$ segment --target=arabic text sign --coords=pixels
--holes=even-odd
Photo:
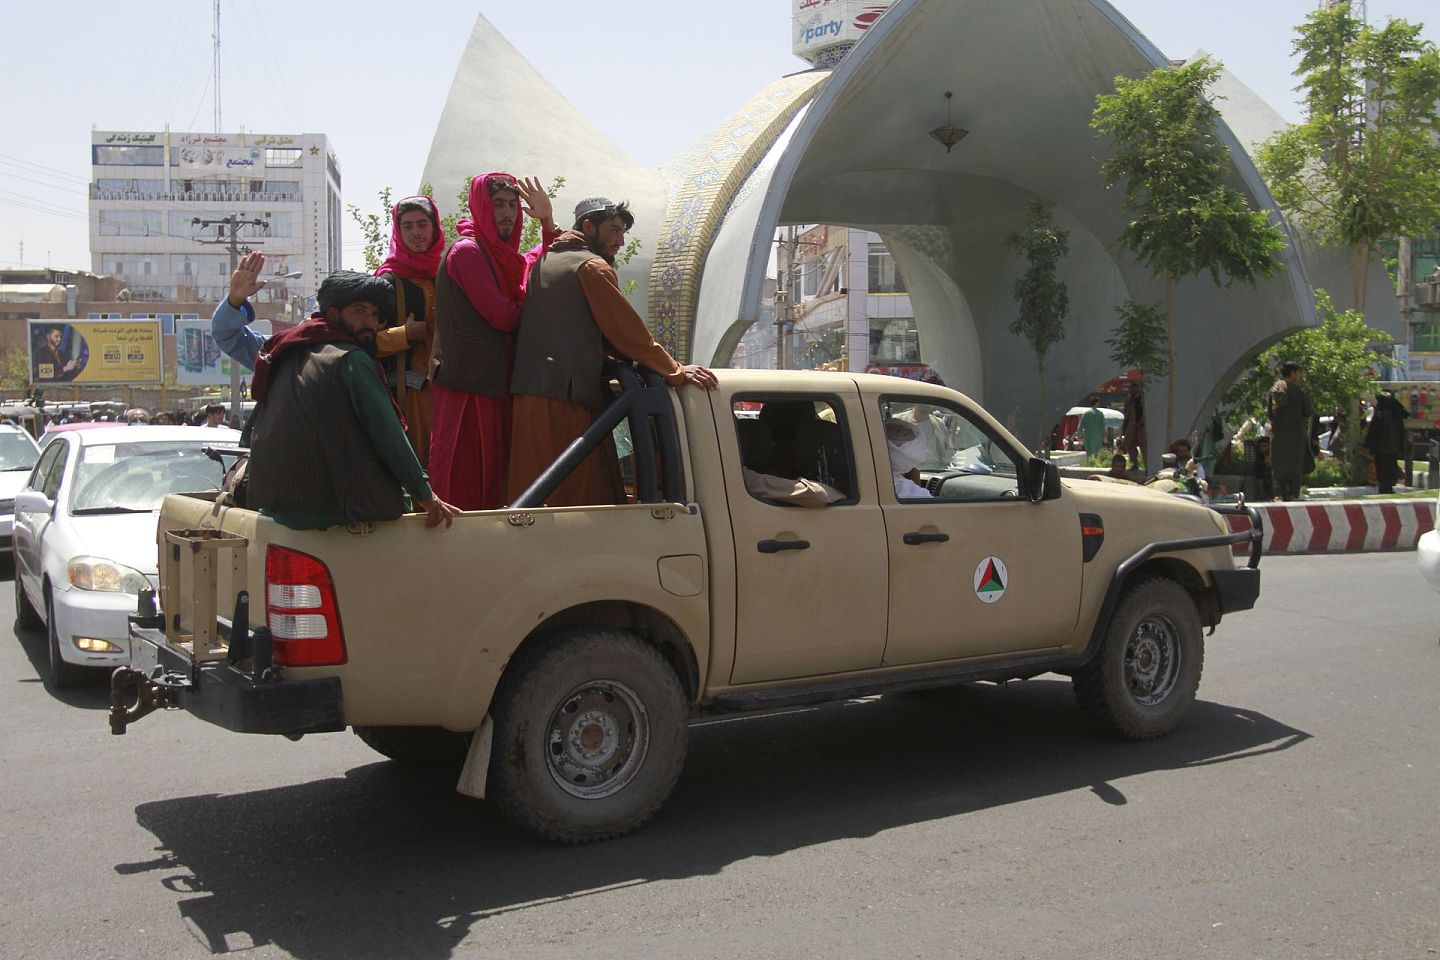
[[[248,147],[226,147],[203,145],[191,145],[178,148],[180,173],[199,176],[229,173],[248,174],[264,168],[264,153],[258,148]]]
[[[63,321],[29,320],[30,382],[36,386],[60,383],[106,385],[161,384],[163,345],[160,320],[155,319]]]

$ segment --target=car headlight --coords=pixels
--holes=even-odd
[[[137,570],[102,558],[82,556],[72,559],[68,566],[68,578],[71,584],[79,589],[102,592],[112,592],[138,595],[140,591],[151,587],[149,579]]]

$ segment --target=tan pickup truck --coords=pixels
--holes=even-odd
[[[718,390],[669,390],[653,376],[618,366],[616,399],[585,435],[509,509],[462,514],[450,530],[426,530],[419,515],[358,529],[294,531],[212,495],[167,497],[159,525],[162,589],[132,619],[132,666],[114,674],[111,725],[115,733],[157,707],[181,708],[229,730],[293,737],[351,728],[379,752],[402,761],[452,761],[464,794],[493,797],[518,823],[551,840],[574,842],[617,836],[642,824],[661,806],[681,773],[691,718],[980,681],[1005,681],[1054,672],[1070,675],[1081,711],[1117,735],[1144,740],[1176,728],[1196,695],[1203,662],[1202,632],[1227,614],[1252,607],[1259,593],[1259,528],[1232,535],[1223,515],[1192,500],[1127,486],[1062,479],[969,398],[946,388],[876,375],[720,370]],[[617,435],[632,504],[546,509],[544,500],[583,454]],[[901,483],[886,437],[925,441],[924,462]],[[1237,564],[1233,547],[1249,542],[1248,564]]]

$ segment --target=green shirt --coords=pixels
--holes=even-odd
[[[376,372],[374,359],[362,350],[350,350],[342,361],[341,374],[353,409],[377,455],[415,501],[426,501],[433,497],[426,473],[417,458],[402,427],[389,394]],[[315,530],[348,523],[345,516],[299,511],[262,512],[290,529]]]

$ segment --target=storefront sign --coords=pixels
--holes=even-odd
[[[162,382],[162,347],[161,322],[157,319],[61,321],[29,320],[30,382],[34,387],[60,383],[106,385],[157,384]]]
[[[809,55],[842,43],[858,41],[864,34],[890,7],[892,3],[873,0],[794,0],[792,10],[793,52],[804,59],[810,59]]]
[[[148,144],[155,143],[158,135],[154,133],[114,133],[106,137],[103,142],[107,144]]]
[[[202,176],[226,172],[244,172],[263,165],[263,152],[258,148],[197,146],[183,146],[179,150],[179,168],[182,175]]]
[[[175,320],[175,372],[177,385],[229,385],[232,360],[223,354],[210,333],[210,321],[206,319]],[[267,337],[271,334],[270,321],[258,319],[251,324],[251,329]],[[249,377],[249,370],[241,366],[242,376]]]

